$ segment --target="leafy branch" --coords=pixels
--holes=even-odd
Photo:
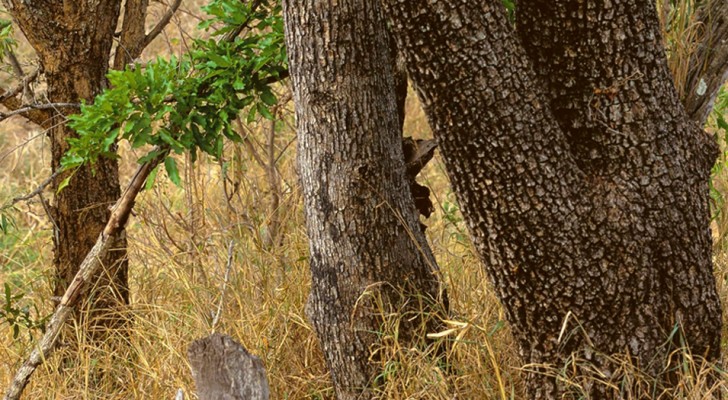
[[[165,148],[179,154],[189,151],[194,162],[200,151],[216,158],[221,157],[225,139],[242,143],[242,139],[233,129],[231,123],[242,111],[246,112],[246,120],[250,122],[259,115],[268,119],[274,119],[271,109],[277,102],[270,85],[287,77],[286,57],[280,4],[275,1],[254,1],[249,4],[234,0],[215,0],[204,9],[212,16],[200,25],[208,30],[216,26],[212,35],[223,39],[195,40],[190,52],[178,59],[174,57],[167,60],[160,58],[144,67],[130,66],[123,71],[111,71],[108,75],[111,88],[98,95],[93,104],[82,104],[80,114],[69,116],[69,126],[78,132],[78,137],[69,140],[70,148],[60,164],[68,171],[85,163],[95,163],[99,157],[118,157],[114,151],[117,140],[126,140],[135,148],[153,145],[156,149],[137,160],[142,163],[154,158]],[[166,158],[164,164],[168,175],[175,184],[181,184],[174,158]],[[242,32],[246,27],[249,31],[242,37],[229,34]]]

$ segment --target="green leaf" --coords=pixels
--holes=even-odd
[[[256,106],[257,111],[265,118],[272,121],[274,118],[273,114],[270,111],[263,103],[257,103]]]
[[[718,115],[718,116],[716,119],[717,126],[728,133],[728,123],[724,118],[722,115]]]
[[[145,182],[144,190],[150,190],[153,186],[157,176],[159,169],[158,167],[155,167],[150,173]]]
[[[61,181],[57,188],[56,193],[59,193],[65,188],[69,185],[71,179],[75,173],[75,169],[73,172],[69,174],[66,178]]]
[[[277,100],[276,96],[269,91],[264,91],[260,93],[260,97],[263,102],[264,103],[269,106],[274,106],[277,102]]]
[[[172,182],[177,186],[181,186],[181,180],[177,166],[176,161],[171,157],[167,157],[164,163],[167,174]]]
[[[229,68],[232,64],[226,59],[218,54],[211,52],[206,55],[210,58],[211,62],[212,61],[218,66],[225,68]]]

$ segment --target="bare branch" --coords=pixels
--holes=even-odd
[[[0,88],[0,103],[11,110],[18,110],[24,106],[23,101],[15,97],[22,92],[26,93],[28,92],[24,89],[39,76],[40,71],[37,69],[29,75],[22,78],[22,81],[16,86],[6,91]],[[37,125],[42,125],[48,118],[47,112],[38,109],[34,109],[23,113],[26,118]]]
[[[25,201],[29,200],[34,197],[41,194],[44,189],[52,183],[53,183],[56,178],[66,170],[63,169],[57,169],[52,175],[45,180],[34,190],[26,195],[15,197],[8,206],[2,208],[6,208],[14,205],[21,201]]]
[[[19,84],[13,87],[6,91],[3,91],[3,89],[0,89],[0,102],[4,102],[8,99],[15,96],[25,89],[25,87],[37,79],[41,70],[37,69],[30,74],[31,75],[24,76]]]
[[[39,110],[57,110],[61,108],[74,108],[79,109],[81,105],[80,103],[48,103],[44,104],[33,104],[13,110],[13,111],[5,113],[0,112],[0,122],[10,117],[17,115],[26,114]]]
[[[7,48],[7,55],[10,62],[15,73],[21,81],[23,93],[23,103],[28,104],[33,102],[33,95],[28,80],[26,80],[26,75],[21,65],[12,48]]]
[[[162,18],[152,30],[148,33],[144,39],[142,48],[146,48],[164,29],[169,23],[171,19],[181,4],[182,0],[175,0],[175,2],[170,6],[165,14]]]
[[[106,253],[112,248],[127,221],[136,198],[152,170],[161,163],[168,153],[168,150],[162,150],[157,157],[139,166],[130,183],[114,207],[105,228],[99,236],[96,243],[82,263],[78,272],[68,287],[49,323],[46,331],[36,347],[17,372],[5,395],[3,400],[18,400],[36,368],[46,359],[50,356],[55,347],[60,331],[81,297],[90,285],[87,285],[102,267],[101,261]]]
[[[699,49],[692,59],[686,85],[686,96],[684,104],[690,118],[704,126],[711,111],[716,97],[721,87],[728,79],[728,1],[722,0],[711,0],[701,11],[699,19],[705,28],[705,36]]]
[[[212,324],[213,333],[219,321],[221,315],[226,291],[229,280],[232,265],[233,257],[234,241],[230,241],[228,247],[228,254],[224,279],[222,283],[221,294],[220,300],[218,304],[217,310],[213,317]]]

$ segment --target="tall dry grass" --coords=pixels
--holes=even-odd
[[[181,158],[185,185],[177,188],[160,174],[154,189],[141,195],[128,228],[132,304],[121,313],[129,322],[130,336],[114,338],[124,345],[110,342],[100,348],[86,340],[83,326],[74,327],[79,343],[77,348],[60,347],[71,357],[53,356],[38,370],[24,398],[57,399],[172,399],[179,388],[193,399],[194,388],[186,357],[187,346],[194,340],[215,331],[230,334],[265,362],[274,399],[333,399],[333,392],[315,335],[303,312],[309,285],[308,248],[295,169],[295,136],[290,124],[291,104],[286,104],[285,121],[278,124],[272,141],[270,124],[261,122],[244,128],[245,146],[227,147],[220,163],[205,158],[193,165]],[[427,222],[429,238],[449,292],[452,313],[442,332],[428,332],[435,343],[425,351],[404,347],[397,341],[397,315],[388,315],[381,333],[381,346],[376,349],[382,372],[376,381],[381,399],[522,399],[522,366],[501,308],[470,243],[441,161],[437,157],[419,178],[432,189],[437,211]],[[19,204],[15,213],[16,228],[0,237],[0,281],[24,297],[13,302],[19,306],[38,306],[38,317],[51,313],[51,227],[37,198],[31,202]],[[41,131],[18,118],[0,125],[0,205],[17,195],[31,191],[48,175],[49,152]],[[0,387],[6,387],[17,367],[30,350],[38,332],[23,328],[16,340],[6,323],[0,329]],[[148,54],[183,51],[188,33],[192,37],[199,4],[187,2],[179,20]],[[662,393],[663,398],[708,399],[706,372],[711,368],[697,362],[681,366],[685,379],[679,393]],[[407,105],[406,134],[422,138],[430,135],[424,115],[416,101],[410,98]],[[715,251],[717,281],[722,299],[727,300],[728,252],[719,239]],[[584,386],[599,380],[570,375],[570,368],[581,361],[575,359],[569,364],[548,370],[573,387],[575,394]],[[649,388],[650,383],[629,360],[620,360],[624,372],[618,380],[603,383],[617,387],[640,381]],[[138,154],[123,147],[122,176],[128,178]],[[725,193],[728,183],[727,173],[716,177],[716,187]],[[265,163],[272,147],[277,160],[275,172]],[[728,223],[721,222],[716,235],[722,239]],[[639,393],[625,393],[623,398],[639,398]]]

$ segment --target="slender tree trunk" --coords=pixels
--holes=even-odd
[[[105,86],[110,54],[121,1],[117,0],[83,1],[34,2],[32,6],[25,1],[5,0],[5,4],[37,53],[46,78],[49,102],[78,102],[84,100],[90,102]],[[56,194],[52,208],[54,231],[54,263],[56,271],[55,295],[61,296],[76,273],[80,264],[94,244],[110,215],[109,207],[120,197],[117,161],[101,158],[94,167],[84,166],[74,172],[68,186]],[[104,268],[96,291],[92,292],[93,303],[86,306],[92,312],[89,316],[93,336],[122,323],[122,319],[112,315],[119,305],[128,303],[126,240],[123,234],[103,262]],[[60,160],[68,148],[68,139],[76,135],[62,121],[70,111],[66,109],[53,113],[53,126],[48,133],[51,142],[52,168],[54,172],[60,168]]]
[[[286,33],[298,126],[298,162],[304,193],[304,202],[309,239],[312,286],[307,306],[307,314],[319,338],[339,399],[364,399],[372,397],[372,380],[377,374],[376,360],[371,359],[371,351],[382,328],[381,312],[416,313],[399,317],[401,340],[415,345],[424,339],[415,336],[415,330],[426,323],[427,316],[417,313],[437,311],[442,296],[434,258],[418,225],[418,218],[405,176],[400,120],[395,92],[394,63],[393,53],[387,45],[389,39],[378,2],[363,0],[343,0],[335,4],[322,0],[296,1],[284,1]]]
[[[618,372],[606,356],[627,351],[640,368],[657,376],[681,334],[693,353],[716,361],[720,353],[721,312],[712,271],[707,182],[715,154],[715,144],[688,118],[674,90],[664,56],[654,4],[629,0],[594,1],[519,1],[519,42],[499,1],[384,0],[399,45],[406,55],[408,68],[436,136],[453,185],[476,246],[501,298],[525,362],[562,367],[572,355],[592,363],[606,378]],[[530,398],[556,399],[566,395],[564,385],[537,372],[528,377]],[[620,393],[595,384],[585,393],[592,398],[619,398]],[[683,330],[668,341],[675,326]]]

